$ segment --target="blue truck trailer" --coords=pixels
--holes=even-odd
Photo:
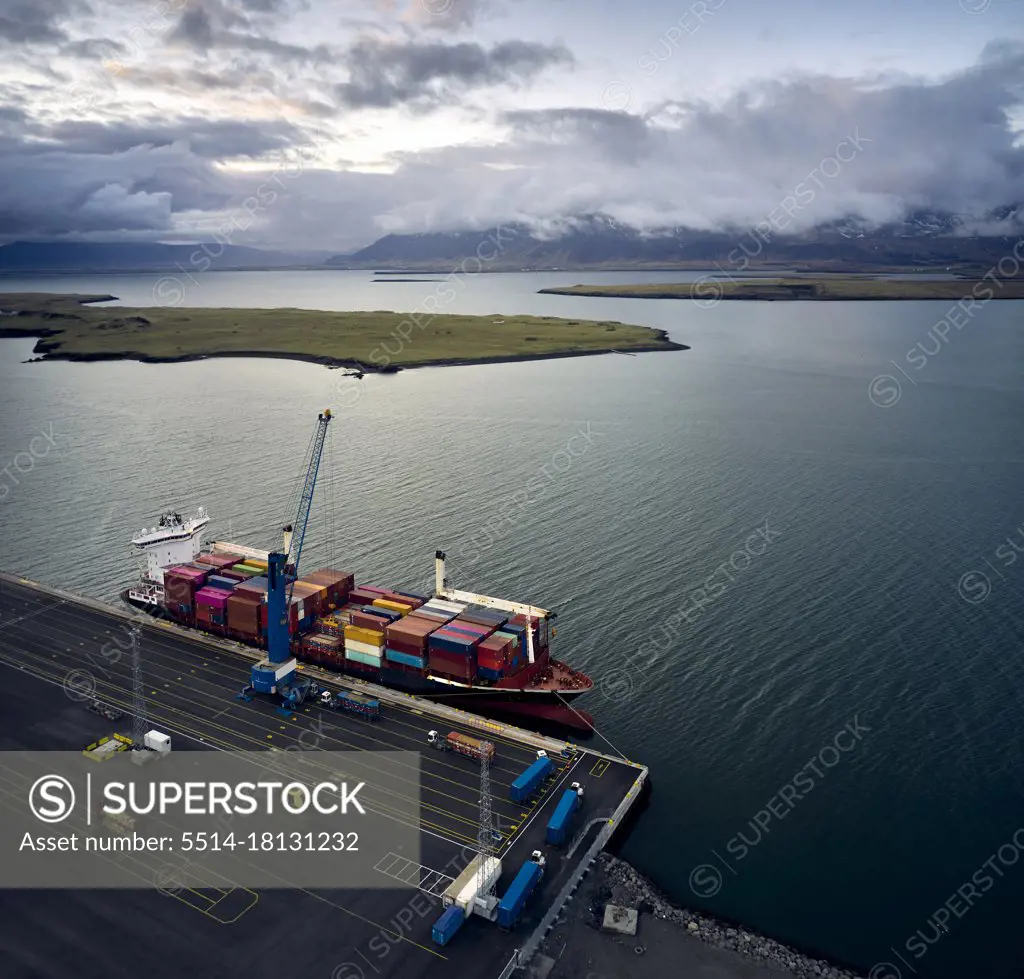
[[[583,789],[579,782],[574,782],[571,787],[564,792],[547,824],[546,831],[546,839],[549,844],[556,846],[564,844],[568,836],[573,816],[582,803]]]
[[[452,905],[445,910],[432,927],[432,937],[434,942],[443,946],[447,944],[465,921],[465,914],[462,908],[457,905]]]
[[[525,904],[543,876],[546,861],[540,851],[534,851],[529,860],[526,861],[499,902],[497,910],[497,922],[502,929],[508,930],[514,928],[517,924]]]
[[[529,799],[548,776],[553,768],[553,764],[545,752],[538,752],[538,757],[535,762],[514,780],[510,788],[510,798],[516,802],[522,802]]]

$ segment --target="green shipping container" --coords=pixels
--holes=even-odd
[[[504,639],[509,639],[513,640],[514,648],[518,648],[519,642],[519,637],[515,634],[499,630],[494,633],[494,636]]]
[[[381,657],[368,654],[352,650],[346,647],[345,654],[345,658],[365,665],[378,667],[381,666]]]

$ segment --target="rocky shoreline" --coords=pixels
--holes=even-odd
[[[638,977],[655,964],[646,953],[658,921],[673,927],[661,939],[657,955],[675,964],[679,974],[686,974],[682,964],[695,957],[692,943],[696,941],[722,953],[715,963],[721,976],[796,977],[800,979],[861,979],[863,974],[810,955],[737,925],[725,923],[708,916],[678,907],[629,864],[608,854],[602,854],[563,914],[562,918],[581,917],[588,928],[599,929],[605,905],[609,903],[639,910],[640,916],[637,936],[627,938],[602,935],[600,940],[628,945],[637,957],[630,974]],[[583,949],[594,966],[601,957],[599,948]],[[593,939],[581,940],[577,934],[576,940],[569,938],[563,952],[574,944],[589,944]],[[542,951],[554,959],[550,935]],[[605,976],[601,971],[589,971],[591,977]]]

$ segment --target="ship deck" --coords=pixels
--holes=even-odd
[[[533,848],[545,851],[549,869],[516,930],[508,934],[480,918],[471,918],[447,947],[434,945],[429,932],[441,909],[436,900],[409,890],[260,891],[236,888],[214,895],[204,892],[0,891],[0,942],[5,948],[4,976],[16,979],[73,974],[79,979],[136,973],[159,979],[186,974],[277,978],[282,972],[326,979],[438,979],[458,973],[464,979],[499,976],[537,927],[570,877],[579,870],[580,856],[614,814],[620,822],[647,774],[643,767],[571,745],[569,758],[552,757],[558,767],[545,792],[529,806],[513,804],[508,795],[510,784],[549,739],[404,695],[386,696],[380,722],[310,706],[284,716],[269,699],[237,700],[234,696],[247,679],[249,662],[239,654],[182,630],[0,573],[0,672],[7,695],[0,750],[79,750],[103,735],[131,733],[131,682],[130,657],[108,655],[115,639],[126,647],[127,622],[138,620],[149,724],[173,735],[176,750],[257,750],[271,747],[337,750],[422,750],[420,785],[422,864],[439,869],[475,847],[479,768],[472,760],[426,748],[426,731],[437,728],[488,737],[499,749],[491,767],[492,807],[502,834],[496,849],[505,864],[497,893],[502,893]],[[544,844],[544,828],[561,790],[574,780],[585,784],[586,796],[577,827],[582,840],[572,857]],[[112,725],[66,694],[80,688],[85,674],[102,701],[125,710],[125,718]]]

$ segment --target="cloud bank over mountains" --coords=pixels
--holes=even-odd
[[[194,241],[231,226],[234,244],[346,250],[385,234],[477,228],[518,221],[543,229],[575,214],[603,213],[639,228],[682,226],[705,230],[756,226],[783,205],[788,233],[853,218],[869,226],[899,219],[910,210],[962,214],[965,232],[1010,233],[1012,206],[1024,200],[1024,153],[1019,136],[1024,85],[1024,45],[1004,40],[986,44],[971,66],[924,78],[870,68],[850,78],[796,71],[770,78],[742,78],[725,94],[673,76],[671,60],[653,78],[624,80],[572,34],[541,36],[527,0],[366,0],[9,0],[0,11],[0,242],[23,238]],[[574,0],[551,1],[553,7],[583,10]],[[607,23],[607,44],[615,46],[615,24]]]

